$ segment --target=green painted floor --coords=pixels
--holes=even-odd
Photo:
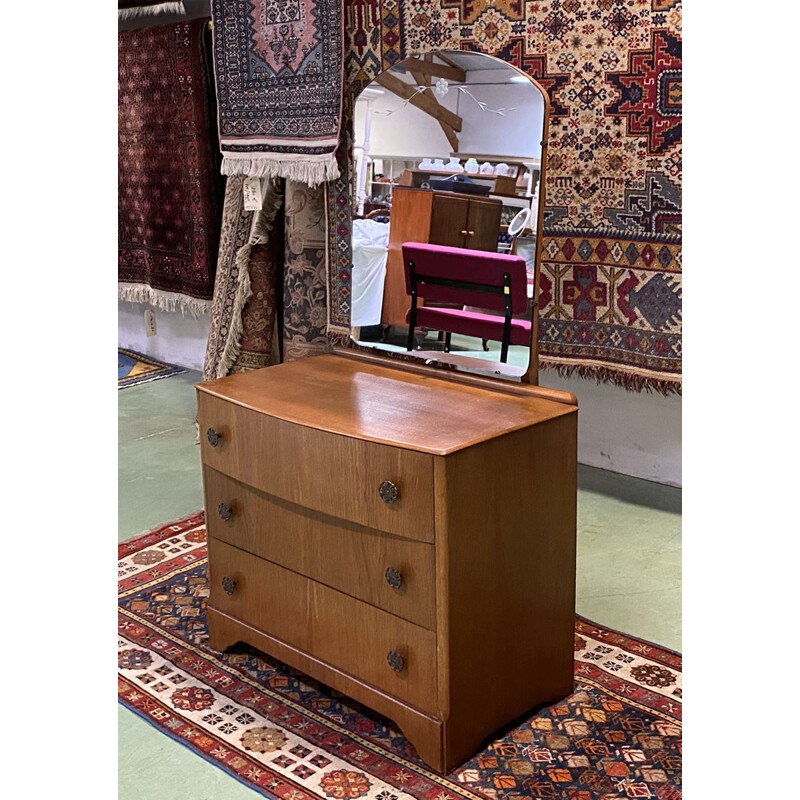
[[[681,490],[588,467],[579,467],[577,613],[599,623],[680,651],[681,647]],[[119,390],[119,541],[202,508],[199,447],[195,443],[195,384],[201,376],[195,371]],[[173,741],[123,707],[119,709],[119,800],[252,800],[257,794]]]

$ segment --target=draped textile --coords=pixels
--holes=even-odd
[[[203,370],[203,380],[211,380],[231,373],[268,366],[279,361],[275,351],[274,333],[278,306],[277,288],[282,285],[283,259],[283,181],[276,179],[263,179],[262,208],[258,212],[245,210],[242,189],[244,177],[230,177],[226,188],[219,253],[210,328]]]

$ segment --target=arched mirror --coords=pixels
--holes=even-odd
[[[546,140],[549,106],[542,88],[526,75],[500,59],[476,52],[439,51],[405,59],[380,75],[362,91],[355,102],[353,219],[352,338],[363,347],[406,353],[424,361],[480,374],[536,382],[536,291],[539,253],[538,238],[543,206],[543,144]]]

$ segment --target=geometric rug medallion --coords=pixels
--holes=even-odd
[[[185,368],[164,363],[145,355],[129,350],[118,348],[118,385],[119,389],[177,374],[187,371]]]
[[[284,800],[516,800],[523,798],[557,798],[565,800],[617,800],[625,797],[676,800],[681,797],[681,655],[576,617],[574,692],[561,702],[542,708],[494,735],[477,755],[444,777],[425,766],[394,723],[278,661],[241,644],[222,654],[209,648],[205,605],[208,595],[206,535],[202,511],[119,544],[119,606],[118,653],[120,702],[140,717],[263,796]]]

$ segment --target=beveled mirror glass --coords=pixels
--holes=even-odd
[[[544,200],[542,162],[549,107],[542,88],[521,71],[494,57],[475,52],[439,51],[403,60],[379,76],[361,92],[355,103],[353,209],[352,338],[363,347],[407,353],[430,364],[445,364],[474,373],[536,382],[535,333],[537,318],[534,300],[538,276],[538,237]],[[403,257],[403,244],[411,242],[459,250],[419,252],[417,260]],[[508,272],[510,254],[526,259]],[[482,254],[500,254],[506,258],[484,258]],[[424,266],[432,262],[435,278]]]

